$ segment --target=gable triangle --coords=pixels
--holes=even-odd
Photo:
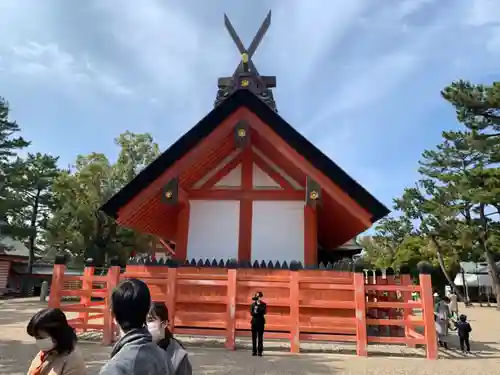
[[[214,186],[214,188],[233,187],[241,187],[242,168],[240,163],[225,176],[217,182]]]
[[[277,182],[259,167],[254,163],[253,166],[253,186],[256,188],[274,188],[281,189],[281,185]]]

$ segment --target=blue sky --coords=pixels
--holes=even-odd
[[[0,4],[0,94],[11,103],[12,115],[22,127],[24,136],[33,142],[30,150],[59,155],[64,166],[72,162],[76,155],[99,151],[114,158],[117,152],[112,139],[123,131],[151,132],[163,150],[211,110],[216,92],[217,77],[231,74],[239,60],[239,55],[223,24],[223,12],[227,14],[247,46],[270,8],[273,13],[272,26],[253,59],[262,75],[277,75],[278,85],[275,94],[280,114],[383,202],[387,204],[417,177],[417,162],[422,151],[439,143],[441,131],[457,127],[452,108],[440,98],[439,90],[459,77],[489,84],[500,76],[500,1],[496,0],[268,0],[187,0],[183,1],[153,0],[89,0],[85,1],[43,0],[2,0]]]

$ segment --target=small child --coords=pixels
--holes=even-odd
[[[455,322],[455,324],[459,338],[461,351],[465,353],[470,354],[470,344],[469,339],[470,333],[472,330],[471,326],[467,320],[467,316],[463,314],[459,315],[459,320]]]

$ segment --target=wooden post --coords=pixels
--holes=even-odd
[[[239,226],[238,251],[238,262],[250,262],[252,258],[251,255],[252,231],[253,209],[253,201],[247,198],[245,198],[240,200]],[[242,188],[247,191],[251,191],[253,188],[253,161],[251,149],[250,147],[246,147],[242,152],[241,174],[242,172],[241,182]]]
[[[108,276],[107,285],[107,296],[105,300],[104,316],[103,318],[104,322],[103,337],[102,345],[109,345],[113,342],[114,338],[114,334],[115,330],[113,317],[111,311],[111,297],[113,290],[119,282],[120,278],[120,266],[111,266],[108,271],[107,278]]]
[[[53,308],[59,308],[61,305],[61,291],[63,290],[64,280],[65,264],[55,264],[54,266],[51,285],[51,289],[50,291],[48,307]]]
[[[225,347],[231,350],[235,350],[235,343],[236,321],[236,304],[237,282],[237,269],[228,269],[227,274],[227,302],[226,334],[226,338]]]
[[[175,326],[176,304],[176,297],[177,275],[178,269],[176,266],[172,267],[172,266],[168,268],[168,271],[167,298],[166,302],[169,312],[169,330],[174,334]]]
[[[93,286],[92,282],[95,270],[94,266],[87,266],[84,270],[82,284],[82,290],[85,292],[81,298],[80,303],[83,307],[89,307],[90,305]],[[82,333],[87,331],[86,325],[87,327],[89,316],[89,312],[81,312],[77,315],[83,324]]]
[[[354,272],[354,291],[355,307],[356,325],[357,347],[357,356],[367,356],[367,346],[368,342],[367,337],[366,306],[364,276],[363,272]]]
[[[411,278],[411,274],[401,274],[401,285],[408,286],[412,285]],[[412,293],[408,291],[403,291],[402,293],[403,303],[407,303],[412,300]],[[403,319],[407,321],[410,320],[413,312],[412,309],[404,308],[403,311]],[[405,326],[405,335],[406,339],[411,338],[411,330],[412,330],[411,326]],[[407,346],[410,347],[415,347],[415,343],[408,343]]]
[[[317,220],[317,216],[316,208],[306,204],[304,207],[304,260],[306,266],[317,266],[318,262],[317,257],[318,257]]]
[[[434,316],[434,305],[432,284],[431,277],[432,266],[428,263],[423,261],[418,263],[420,288],[422,308],[422,314],[424,322],[424,328],[426,345],[427,359],[431,359],[433,360],[437,359],[438,353],[438,349],[435,325]]]
[[[187,256],[188,236],[189,230],[190,210],[190,206],[189,202],[183,202],[178,215],[178,219],[176,239],[176,243],[175,252],[176,252],[175,259],[181,263],[185,262]]]
[[[295,269],[290,268],[290,292],[289,296],[290,312],[290,329],[291,351],[293,353],[300,353],[300,323],[299,319],[300,299],[299,271]]]

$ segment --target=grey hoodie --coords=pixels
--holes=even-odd
[[[173,371],[173,375],[192,375],[192,367],[188,357],[188,353],[179,342],[174,337],[162,339],[158,342],[158,346],[164,350],[169,361]]]
[[[152,338],[149,332],[145,327],[141,329],[135,329],[128,332],[116,343],[112,350],[111,358],[101,370],[99,375],[173,375],[172,366],[166,357],[164,351],[152,342]]]

